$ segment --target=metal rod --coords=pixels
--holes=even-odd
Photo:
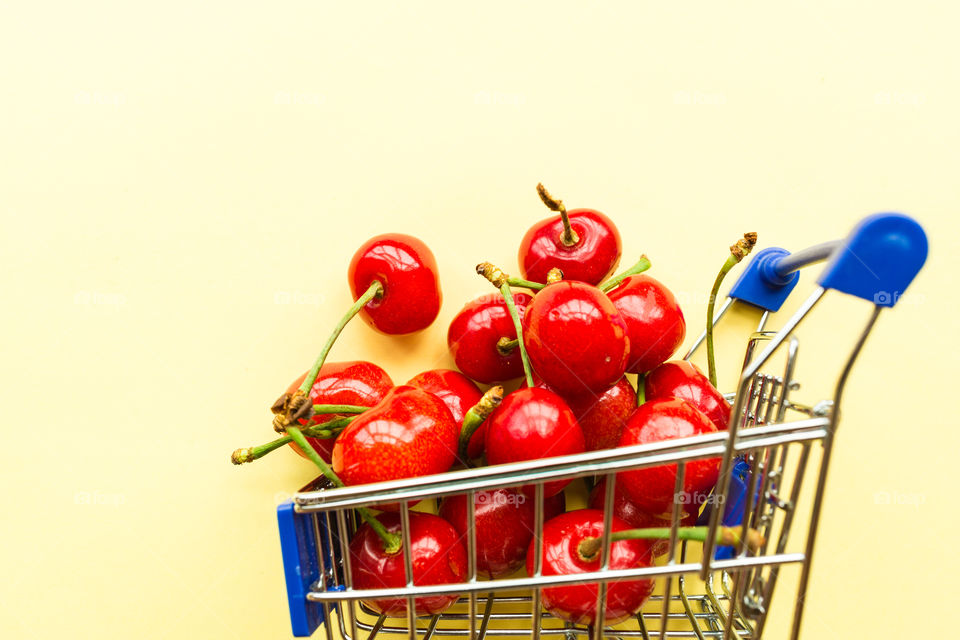
[[[467,516],[468,548],[468,581],[472,583],[476,581],[477,574],[476,557],[477,553],[475,523],[476,525],[476,502],[475,491],[471,490],[466,494]],[[470,592],[469,597],[470,639],[475,640],[477,631],[476,626],[476,592]]]
[[[823,261],[829,258],[837,248],[841,246],[843,242],[842,240],[834,240],[815,245],[797,252],[784,256],[776,261],[774,268],[774,272],[781,277],[785,276],[803,267]]]
[[[827,436],[823,442],[823,452],[821,460],[818,481],[814,499],[804,555],[808,558],[802,567],[798,588],[791,633],[791,638],[795,640],[799,637],[799,633],[805,600],[805,596],[811,567],[816,535],[823,499],[833,441],[839,417],[839,408],[844,389],[851,370],[879,316],[883,307],[875,306],[844,367],[836,386],[834,396],[834,409],[831,413],[831,423]]]
[[[406,582],[407,589],[411,589],[414,585],[412,552],[410,518],[409,513],[409,503],[405,501],[400,503],[401,527],[402,549]],[[415,600],[413,595],[407,595],[407,611],[409,636],[410,640],[416,640],[417,630],[416,619]]]
[[[728,496],[732,460],[739,429],[745,406],[744,392],[758,370],[790,335],[796,327],[823,296],[825,292],[824,287],[818,287],[771,341],[764,351],[745,367],[731,413],[730,427],[727,433],[728,445],[725,449],[720,471],[720,482],[722,486],[719,495]],[[708,535],[704,543],[704,555],[701,579],[705,579],[712,567],[715,537],[720,520],[721,509],[715,509],[711,511]]]
[[[535,521],[534,536],[535,544],[534,569],[532,580],[534,581],[531,608],[532,622],[531,635],[532,640],[538,640],[541,632],[541,592],[536,583],[542,582],[541,574],[543,550],[544,500],[544,487],[543,483],[537,483],[535,489]]]

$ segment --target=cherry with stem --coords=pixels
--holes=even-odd
[[[528,386],[534,386],[532,371],[525,345],[522,339],[522,327],[520,318],[515,305],[509,282],[509,276],[500,269],[489,262],[484,262],[477,265],[476,269],[477,273],[483,276],[499,289],[504,298],[509,313],[513,321],[517,337],[517,345],[520,351],[525,376]]]
[[[724,263],[716,278],[710,294],[707,310],[706,331],[706,337],[708,368],[708,377],[712,386],[717,387],[717,378],[713,334],[714,323],[713,321],[716,298],[721,284],[728,272],[748,255],[757,242],[757,232],[744,233],[743,239],[739,239],[735,244],[730,247],[730,255]]]

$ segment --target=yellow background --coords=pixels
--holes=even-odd
[[[958,119],[956,16],[941,3],[791,2],[577,3],[313,3],[3,3],[0,7],[0,251],[3,274],[2,379],[3,419],[0,635],[5,638],[283,638],[289,631],[274,512],[276,503],[315,475],[311,466],[286,450],[242,469],[228,464],[231,450],[271,439],[269,404],[308,365],[350,300],[344,272],[352,253],[366,237],[391,230],[416,234],[432,247],[441,266],[445,300],[438,322],[420,336],[397,339],[376,335],[360,322],[347,328],[332,358],[376,360],[399,382],[428,367],[447,366],[445,327],[464,301],[491,290],[471,270],[483,258],[515,270],[517,242],[528,225],[545,215],[533,189],[540,179],[569,205],[597,207],[615,219],[624,238],[625,265],[643,251],[684,304],[692,337],[701,326],[707,290],[730,242],[745,230],[757,230],[761,245],[796,249],[845,234],[859,217],[878,210],[903,210],[921,220],[931,239],[931,257],[901,306],[884,314],[851,380],[832,471],[805,623],[809,638],[928,637],[950,625],[958,569],[954,491],[959,440],[955,405]],[[807,400],[823,398],[870,305],[832,294],[801,334],[801,371]],[[754,314],[742,313],[720,331],[722,386],[731,387]],[[810,292],[814,274],[807,274],[788,307]],[[773,628],[783,629],[787,611],[780,605]]]

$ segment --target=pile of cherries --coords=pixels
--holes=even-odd
[[[458,370],[429,369],[398,386],[380,366],[366,361],[326,362],[328,352],[345,324],[357,314],[378,332],[397,335],[423,330],[438,317],[442,297],[437,265],[431,250],[417,238],[396,233],[373,237],[356,251],[349,268],[349,281],[355,300],[309,371],[295,380],[273,406],[275,428],[283,437],[263,445],[234,451],[234,464],[249,462],[289,443],[297,453],[313,461],[336,487],[436,474],[480,462],[495,465],[682,438],[727,429],[731,407],[707,376],[687,361],[669,360],[685,338],[685,318],[672,292],[659,281],[643,273],[651,264],[645,256],[625,272],[615,275],[622,252],[619,231],[607,216],[590,208],[569,210],[538,185],[539,197],[557,214],[532,226],[518,248],[521,278],[514,278],[487,262],[476,269],[500,291],[466,303],[450,324],[446,341]],[[535,572],[535,487],[525,486],[476,492],[473,506],[462,493],[442,500],[436,513],[410,511],[409,530],[402,531],[397,504],[357,510],[364,522],[350,541],[352,578],[355,589],[402,587],[407,583],[400,535],[409,536],[414,585],[458,583],[467,580],[467,509],[474,509],[478,575],[495,579],[521,570]],[[682,497],[675,496],[676,464],[620,472],[615,485],[609,569],[647,567],[664,552],[675,505],[682,511],[681,539],[704,540],[706,527],[694,527],[700,504],[717,482],[720,459],[704,459],[686,464]],[[542,575],[592,572],[600,570],[605,482],[593,487],[588,508],[565,512],[564,489],[569,480],[547,482],[543,487]],[[610,582],[605,612],[597,616],[597,583],[543,589],[542,603],[549,612],[572,622],[613,624],[636,613],[654,589],[651,579]],[[417,615],[440,613],[458,600],[456,594],[416,598]],[[406,613],[406,598],[369,601],[371,608],[392,616]],[[732,247],[726,271],[753,247],[754,233]],[[718,542],[738,541],[742,531],[721,528]],[[637,387],[626,377],[637,373]]]

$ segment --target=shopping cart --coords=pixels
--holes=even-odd
[[[849,373],[882,308],[893,307],[924,263],[928,244],[921,226],[901,214],[877,214],[862,220],[847,238],[794,253],[774,247],[756,253],[716,314],[718,322],[735,301],[763,310],[758,329],[749,339],[741,377],[733,395],[730,430],[683,439],[361,486],[333,488],[320,478],[277,508],[293,635],[310,636],[324,621],[327,638],[464,636],[471,637],[761,638],[773,594],[783,567],[798,567],[791,637],[798,637],[840,402]],[[408,586],[394,589],[356,590],[351,587],[348,542],[358,524],[354,508],[399,502],[405,554],[409,560],[409,508],[418,502],[464,492],[472,505],[475,491],[535,484],[538,510],[534,538],[538,543],[534,575],[489,581],[476,579],[473,512],[468,511],[468,582],[413,587],[409,561],[406,566]],[[666,563],[634,569],[601,571],[567,576],[541,576],[539,562],[543,516],[543,483],[561,478],[606,477],[605,531],[609,533],[615,472],[670,463],[678,465],[675,495],[681,495],[686,464],[694,460],[721,457],[721,477],[700,519],[711,528],[703,545],[677,541],[681,504],[675,504]],[[829,290],[844,292],[871,302],[875,306],[839,373],[832,397],[810,405],[793,398],[800,385],[794,378],[799,342],[793,332]],[[656,578],[659,589],[634,619],[611,627],[571,625],[541,610],[540,588],[577,583],[598,583],[598,607],[604,607],[608,582],[630,578]],[[778,332],[765,329],[770,314],[778,311],[797,283],[800,267],[827,260],[813,293]],[[760,530],[766,542],[758,549],[714,547],[715,531],[721,525],[744,525]],[[461,594],[458,603],[440,615],[416,618],[412,598],[439,594]],[[366,606],[360,600],[407,596],[406,618],[386,618]],[[604,534],[602,558],[609,557],[610,535]],[[795,520],[806,525],[791,536]],[[688,359],[703,340],[702,334],[687,355]]]

